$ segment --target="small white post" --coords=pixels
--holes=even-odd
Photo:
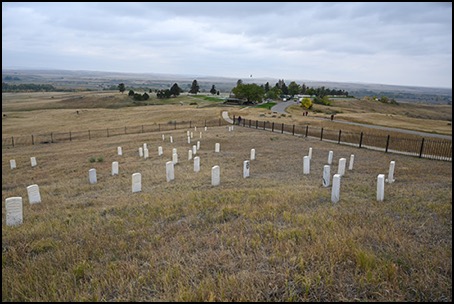
[[[117,147],[117,154],[121,156],[122,154],[122,147]]]
[[[255,160],[256,156],[255,155],[256,150],[255,149],[251,149],[250,154],[250,158],[251,160]]]
[[[6,217],[6,225],[8,226],[12,226],[21,225],[23,222],[23,212],[22,197],[10,197],[5,199]]]
[[[31,167],[35,167],[37,165],[36,158],[35,157],[31,157],[30,159],[31,161]]]
[[[165,138],[165,135],[163,133],[162,135],[162,139],[164,142]]]
[[[243,178],[246,178],[250,176],[250,161],[246,160],[243,163]]]
[[[193,132],[190,132],[190,138],[193,138]]]
[[[149,157],[149,151],[146,147],[146,149],[144,149],[144,159],[150,158]]]
[[[188,129],[187,131],[187,135],[189,138],[190,134],[190,131]]]
[[[216,165],[212,167],[212,185],[215,186],[219,185],[220,183],[220,167],[217,165]]]
[[[196,150],[199,150],[200,148],[200,141],[197,141],[196,146]]]
[[[309,174],[310,172],[310,157],[308,156],[304,156],[303,159],[303,174]]]
[[[148,143],[143,143],[143,150],[144,150],[148,149],[147,144]]]
[[[346,159],[347,158],[341,158],[339,159],[338,168],[338,174],[342,175],[341,176],[345,175]]]
[[[312,157],[312,147],[309,148],[309,152],[308,155],[310,161]]]
[[[96,169],[93,168],[89,170],[89,180],[90,184],[94,184],[97,183]]]
[[[322,182],[323,187],[329,187],[330,185],[330,165],[324,165],[323,173],[323,177]]]
[[[170,143],[173,143],[173,136],[170,136]]]
[[[348,170],[353,170],[354,159],[354,155],[352,154],[351,153],[349,164]]]
[[[112,176],[120,174],[119,173],[119,163],[117,161],[113,161],[115,162],[112,162]]]
[[[188,160],[191,160],[192,158],[192,150],[188,150]]]
[[[190,144],[191,143],[191,139],[188,135],[187,139],[187,143]]]
[[[38,185],[36,184],[35,184],[27,187],[27,190],[29,202],[31,204],[39,203],[41,202],[41,198]]]
[[[133,173],[132,176],[132,193],[141,192],[141,173]]]
[[[220,152],[220,143],[216,143],[215,146],[215,152]]]
[[[192,152],[194,156],[197,152],[197,146],[195,145],[192,146]]]
[[[379,174],[377,177],[377,201],[383,201],[384,199],[384,185],[385,175],[383,174]]]
[[[202,136],[202,132],[201,131],[199,137],[201,140]]]
[[[339,174],[335,174],[333,177],[333,181],[331,199],[332,203],[336,203],[339,201],[340,197],[340,183],[341,175]]]
[[[10,159],[10,165],[11,169],[15,169],[16,167],[16,162],[13,158],[11,161]]]
[[[162,146],[159,146],[158,149],[158,156],[161,156],[163,154],[163,150]]]
[[[205,131],[207,131],[207,127],[205,125],[204,130]]]
[[[201,157],[197,156],[195,157],[194,158],[194,172],[199,172],[200,170],[200,158]]]
[[[390,163],[388,177],[387,182],[389,183],[393,183],[395,181],[394,177],[395,161],[391,161]]]
[[[331,165],[332,164],[333,156],[333,151],[329,151],[328,158],[328,164]]]
[[[173,181],[175,177],[174,174],[174,163],[172,161],[168,161],[167,163],[166,161],[166,176],[167,182]]]
[[[143,148],[141,147],[139,147],[139,157],[143,157]]]
[[[176,153],[175,152],[172,156],[172,161],[174,165],[178,163],[178,154]]]

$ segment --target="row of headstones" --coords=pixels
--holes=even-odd
[[[36,157],[31,157],[30,159],[31,163],[31,167],[33,167],[37,166],[37,164]],[[15,169],[17,166],[16,167],[16,163],[15,159],[11,159],[10,162],[10,167],[11,169]]]
[[[6,217],[6,226],[14,226],[19,225],[23,223],[23,208],[22,197],[10,197],[5,199]],[[30,205],[31,204],[41,203],[41,198],[39,189],[38,185],[34,184],[27,187],[27,192]]]
[[[169,183],[169,181],[174,180],[175,176],[174,171],[174,166],[177,162],[176,152],[174,152],[172,161],[166,162],[166,179]],[[133,192],[138,192],[133,189],[141,189],[141,186],[135,186],[140,179],[141,181],[141,177],[140,173],[134,173],[132,176]],[[92,168],[93,169],[89,169],[89,180],[90,184],[94,184],[98,182],[97,181],[96,169]],[[243,177],[249,177],[249,172],[250,164],[248,160],[243,162]],[[194,172],[200,172],[200,156],[195,156],[194,159]],[[117,160],[112,163],[112,175],[119,175],[119,164]],[[256,153],[255,149],[251,149],[250,154],[250,159],[255,161],[256,157]]]

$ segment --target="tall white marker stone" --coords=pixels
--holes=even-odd
[[[119,173],[119,165],[117,161],[113,161],[115,162],[112,162],[112,176],[120,174]]]
[[[188,160],[192,160],[192,150],[188,150]]]
[[[141,192],[141,173],[135,173],[133,174],[132,175],[132,191],[133,193],[137,192]]]
[[[256,152],[255,154],[256,150],[255,149],[251,149],[250,154],[250,158],[251,160],[255,160],[256,156]]]
[[[220,183],[220,167],[217,165],[212,167],[212,185],[215,186],[219,185]]]
[[[250,161],[246,160],[243,163],[243,178],[246,178],[250,176]]]
[[[330,165],[324,165],[323,173],[323,177],[322,182],[323,187],[329,187],[330,185]]]
[[[11,161],[10,159],[10,167],[11,169],[15,169],[16,167],[16,162],[13,158]]]
[[[346,160],[346,158],[341,158],[339,159],[338,168],[338,174],[342,176],[345,174]]]
[[[303,159],[303,174],[309,174],[310,172],[310,157],[308,156],[304,156]]]
[[[328,158],[328,164],[331,165],[332,164],[333,156],[333,151],[329,151]]]
[[[312,147],[310,147],[309,149],[308,156],[310,160],[312,157]]]
[[[339,201],[340,197],[340,183],[341,175],[339,174],[335,174],[333,177],[333,181],[331,199],[332,203],[336,203]]]
[[[348,170],[353,170],[354,159],[354,155],[352,154],[351,153],[349,164]]]
[[[161,156],[163,154],[163,150],[162,146],[159,146],[158,149],[158,156]]]
[[[31,157],[30,159],[31,163],[31,166],[34,167],[37,165],[36,158],[35,157]]]
[[[41,202],[41,198],[38,185],[36,184],[35,184],[27,187],[27,191],[30,205],[31,204],[39,203]]]
[[[90,184],[94,184],[97,183],[96,169],[93,168],[89,170],[89,180]]]
[[[390,163],[388,177],[387,182],[389,183],[393,183],[395,181],[394,177],[395,161],[391,161]]]
[[[172,161],[168,161],[167,163],[166,161],[166,178],[167,182],[173,181],[175,177],[174,174],[174,163]]]
[[[384,191],[385,175],[383,174],[379,174],[377,177],[377,201],[383,201],[384,199]]]
[[[220,152],[220,143],[215,143],[215,152]]]
[[[120,157],[122,154],[122,147],[117,147],[117,153]]]
[[[199,172],[200,170],[200,158],[201,157],[197,156],[195,157],[194,158],[194,172]]]
[[[23,214],[22,197],[8,197],[10,198],[6,198],[5,202],[6,212],[6,225],[8,226],[12,226],[21,225],[23,222]]]

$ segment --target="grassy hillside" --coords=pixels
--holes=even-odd
[[[53,144],[2,148],[2,200],[18,195],[23,198],[24,224],[14,227],[6,226],[5,203],[2,209],[2,301],[418,301],[452,301],[452,162],[430,160],[339,145],[312,138],[302,138],[236,126],[232,133],[225,126],[209,128],[206,132],[199,125],[191,143],[187,143],[186,130],[165,131],[165,142],[159,133],[148,133]],[[30,109],[37,104],[3,103],[2,134],[27,134],[34,132],[81,130],[176,120],[200,120],[219,117],[222,110],[259,116],[264,109],[225,107],[180,105],[130,107],[119,109],[91,108],[67,109]],[[336,205],[331,202],[331,188],[322,188],[322,172],[330,150],[335,152],[330,176],[337,172],[339,159],[355,155],[354,168],[342,177],[340,200]],[[376,201],[377,174],[388,174],[390,160],[396,161],[395,183],[385,185],[385,198],[383,202]],[[197,154],[201,159],[201,172],[195,173],[186,153],[198,139],[202,144]],[[166,182],[165,162],[171,160],[172,147],[177,149],[180,161],[175,167],[175,181]],[[33,184],[40,186],[42,203],[29,205],[26,187]],[[250,178],[242,178],[243,161],[248,159],[252,148],[256,149],[257,160],[251,161]],[[131,192],[131,174],[142,173],[142,192]],[[221,186],[211,186],[211,169],[215,164],[221,167]],[[311,146],[313,150],[310,175],[303,175],[303,159]],[[150,159],[138,157],[138,148],[146,142],[150,150]],[[88,171],[91,167],[97,170],[98,184],[88,184]],[[111,176],[112,161],[119,161],[119,176]],[[16,159],[17,169],[10,170],[9,159]],[[29,161],[33,155],[39,164],[32,169]],[[157,157],[157,146],[163,146],[164,156]],[[221,153],[214,153],[215,142],[221,144]],[[117,156],[117,146],[123,147],[123,156]],[[277,121],[294,117],[270,117]],[[168,141],[171,134],[174,139],[173,145]]]

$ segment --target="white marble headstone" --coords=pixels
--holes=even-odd
[[[338,174],[342,175],[341,176],[345,175],[346,159],[347,158],[341,158],[339,159],[338,168]]]
[[[251,160],[255,160],[256,156],[256,150],[255,149],[251,149],[250,154],[250,158]]]
[[[143,157],[143,148],[141,147],[139,147],[139,157]]]
[[[32,157],[30,158],[31,162],[31,166],[34,167],[37,165],[36,158],[34,157]]]
[[[353,170],[354,159],[354,155],[352,154],[351,153],[349,164],[348,170]]]
[[[310,174],[310,157],[308,156],[304,156],[303,159],[303,174]]]
[[[334,174],[333,179],[332,191],[331,198],[332,203],[337,203],[340,199],[340,185],[341,175],[339,174]]]
[[[97,183],[96,169],[93,168],[89,170],[89,180],[90,184],[94,184]]]
[[[212,175],[211,182],[213,186],[216,186],[220,184],[220,167],[217,165],[216,165],[212,167]]]
[[[122,147],[117,147],[117,154],[121,156],[122,154]]]
[[[13,158],[11,161],[10,159],[10,165],[11,169],[15,169],[16,167],[16,162]]]
[[[384,191],[385,175],[383,174],[379,174],[377,177],[377,201],[383,201],[384,199]]]
[[[220,143],[216,143],[215,146],[215,152],[220,152]]]
[[[199,172],[200,170],[200,158],[201,157],[197,156],[195,157],[194,158],[194,172]]]
[[[118,175],[119,173],[119,165],[118,161],[114,161],[113,163],[112,161],[112,176],[114,175]]]
[[[37,184],[34,184],[27,187],[27,191],[30,205],[31,204],[39,203],[41,202],[41,198],[39,188]]]
[[[149,157],[149,151],[147,147],[145,150],[144,148],[144,159],[148,159]]]
[[[132,191],[133,193],[137,192],[141,192],[141,173],[135,173],[133,174],[132,175]]]
[[[388,176],[387,182],[389,183],[393,183],[395,181],[394,177],[395,161],[390,161],[389,171]]]
[[[322,183],[323,187],[329,187],[330,185],[330,165],[324,165],[323,174]]]
[[[188,150],[188,160],[192,160],[192,150]]]
[[[163,154],[163,150],[162,146],[159,146],[158,149],[158,156],[164,155]]]
[[[246,178],[250,176],[250,161],[246,160],[243,163],[243,178]]]
[[[328,164],[331,165],[332,164],[333,156],[333,151],[329,151],[328,158]]]
[[[167,182],[173,181],[175,177],[174,174],[174,163],[172,161],[168,161],[167,163],[166,161],[166,178]]]
[[[6,198],[5,202],[6,214],[6,225],[8,226],[12,226],[21,225],[23,222],[23,212],[22,197],[8,197],[10,198]]]
[[[308,156],[311,161],[312,155],[312,147],[309,148]]]

